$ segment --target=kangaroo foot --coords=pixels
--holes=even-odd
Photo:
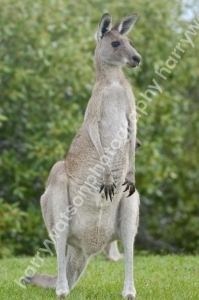
[[[56,291],[57,297],[58,299],[62,299],[66,298],[69,294],[69,291],[67,290],[58,290],[60,291]]]
[[[115,262],[121,259],[124,259],[124,253],[120,253],[117,255],[109,255],[108,260],[111,262]]]
[[[136,295],[135,291],[127,291],[125,292],[124,290],[122,294],[123,298],[127,299],[131,299],[134,300],[135,298],[135,293]]]

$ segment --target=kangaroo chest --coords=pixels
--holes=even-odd
[[[103,91],[102,100],[101,111],[99,123],[101,137],[106,144],[106,138],[110,144],[113,139],[118,138],[121,130],[123,131],[123,135],[127,134],[127,128],[128,124],[127,117],[127,112],[129,104],[129,98],[124,87],[118,82],[113,82],[105,87]]]
[[[111,168],[114,175],[115,181],[119,175],[120,178],[125,168],[128,151],[128,121],[127,117],[128,113],[128,109],[130,100],[125,88],[118,82],[114,83],[109,85],[104,89],[103,94],[103,98],[100,117],[99,124],[100,137],[102,145],[104,149],[104,153],[111,159]]]

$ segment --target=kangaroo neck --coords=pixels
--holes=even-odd
[[[95,61],[96,81],[119,81],[125,78],[124,73],[123,75],[122,67],[120,66],[112,65],[102,61],[96,60]]]

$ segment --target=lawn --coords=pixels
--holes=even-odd
[[[137,293],[137,300],[199,300],[199,258],[192,256],[172,256],[135,256],[135,265],[134,269],[135,277],[135,282]],[[114,262],[107,262],[103,255],[99,255],[91,261],[83,276],[68,298],[68,300],[75,300],[94,299],[98,300],[109,299],[113,300],[122,299],[121,294],[124,277],[124,261]],[[34,287],[28,286],[24,289],[15,284],[13,280],[17,280],[23,275],[25,270],[30,263],[31,258],[17,258],[5,259],[0,261],[0,300],[13,300],[18,299],[23,300],[45,300],[56,299],[55,291],[51,290],[45,290],[39,287]],[[39,270],[39,272],[52,274],[56,273],[56,259],[48,257],[44,259],[44,264]]]

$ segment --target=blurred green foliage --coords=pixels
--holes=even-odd
[[[129,36],[133,41],[134,47],[142,55],[142,65],[135,70],[125,70],[126,74],[133,87],[136,99],[140,99],[138,94],[145,91],[154,77],[164,92],[155,96],[147,108],[148,115],[140,118],[138,124],[138,137],[142,142],[142,148],[136,153],[137,187],[141,195],[140,230],[137,239],[137,247],[154,251],[176,251],[195,252],[199,245],[199,234],[198,225],[199,209],[198,200],[199,190],[198,149],[199,143],[197,135],[199,129],[198,100],[199,88],[198,84],[199,66],[199,29],[195,36],[191,36],[196,47],[184,43],[182,47],[186,50],[175,69],[174,68],[166,81],[155,75],[155,70],[160,70],[176,45],[184,35],[189,23],[181,18],[181,1],[160,1],[138,0],[133,3],[129,0],[122,2],[117,0],[107,3],[97,0],[84,0],[80,1],[54,0],[0,0],[0,144],[0,221],[0,256],[7,256],[13,254],[34,254],[47,235],[42,219],[39,203],[40,196],[43,192],[48,174],[53,164],[64,157],[74,136],[82,122],[85,109],[91,93],[95,78],[93,63],[93,56],[95,45],[94,34],[102,14],[108,11],[115,21],[132,12],[137,12],[140,16]]]
[[[13,237],[16,238],[20,239],[20,235],[22,232],[22,227],[21,225],[23,221],[27,217],[27,213],[23,212],[19,207],[19,203],[17,202],[12,204],[6,203],[4,203],[2,198],[0,198],[0,216],[1,214],[0,223],[0,240],[1,244],[0,251],[0,257],[7,257],[14,253],[17,248],[18,250],[18,244],[14,244],[12,240],[13,240]]]

